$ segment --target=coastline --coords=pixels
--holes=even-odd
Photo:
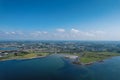
[[[70,59],[72,63],[72,64],[83,65],[91,65],[97,62],[100,63],[105,62],[103,61],[111,58],[116,57],[118,56],[116,56],[108,57],[108,58],[101,60],[91,62],[85,63],[80,61],[80,60],[76,62],[71,58],[71,56],[74,57],[76,55],[67,55],[67,57],[64,55],[63,57],[66,59]],[[27,58],[18,58],[10,59],[6,59],[0,60],[0,62],[4,61],[15,60],[29,60],[33,59],[42,58],[49,56],[50,55],[45,55],[43,56],[39,56]],[[51,55],[53,55],[52,53]],[[75,60],[76,60],[76,59],[75,58]]]
[[[78,63],[78,65],[87,65],[85,66],[90,65],[91,65],[95,63],[102,63],[106,60],[112,59],[112,58],[116,57],[120,57],[120,56],[113,56],[102,60],[90,62],[88,63]],[[76,62],[76,64],[77,64],[77,63]]]
[[[48,55],[44,56],[40,56],[28,58],[18,58],[10,59],[6,59],[0,60],[0,62],[4,61],[15,60],[29,60],[34,59],[47,57]]]
[[[97,62],[98,63],[102,63],[106,60],[116,57],[119,57],[117,56],[113,56],[102,60],[95,61],[86,63],[82,62],[78,61],[80,62],[72,62],[73,64],[82,65],[91,65]],[[70,58],[69,57],[69,59],[70,59]]]

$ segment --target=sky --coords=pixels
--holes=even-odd
[[[0,40],[115,40],[119,41],[120,39],[120,0],[0,0]]]

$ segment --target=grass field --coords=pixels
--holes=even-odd
[[[80,58],[80,62],[85,63],[89,63],[97,61],[101,61],[108,58],[115,56],[120,56],[120,54],[119,53],[107,52],[84,52],[84,53]]]
[[[0,57],[0,60],[4,60],[17,59],[28,59],[37,57],[42,56],[46,56],[50,54],[48,53],[41,53],[37,52],[36,54],[36,52],[32,53],[34,52],[30,52],[26,54],[24,53],[18,53],[18,55],[10,54],[6,55],[8,56]]]

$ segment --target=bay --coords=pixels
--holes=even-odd
[[[104,60],[104,62],[97,62],[91,65],[80,65],[72,64],[70,60],[68,59],[64,59],[61,55],[55,54],[56,55],[51,55],[43,58],[39,58],[26,60],[15,60],[1,61],[0,64],[0,80],[120,80],[120,57],[114,57],[110,59]]]

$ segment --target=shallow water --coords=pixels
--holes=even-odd
[[[120,80],[120,57],[116,57],[109,59],[108,59],[103,62],[99,63],[95,63],[91,65],[86,66],[80,65],[76,65],[71,63],[70,60],[66,59],[65,59],[60,55],[50,55],[50,56],[43,58],[39,58],[28,60],[15,60],[1,61],[0,64],[0,80]]]

